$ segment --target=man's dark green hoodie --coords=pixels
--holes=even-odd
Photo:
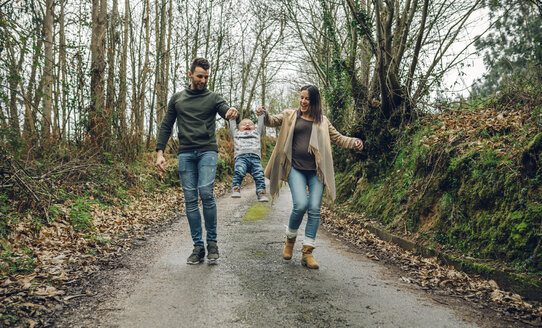
[[[201,151],[218,151],[215,131],[216,113],[225,119],[225,115],[230,107],[222,97],[215,93],[207,89],[200,91],[191,89],[187,87],[182,91],[173,95],[169,101],[167,111],[161,123],[157,139],[156,150],[164,150],[171,134],[173,125],[176,120],[177,124],[179,143],[178,153],[187,152],[196,150]]]

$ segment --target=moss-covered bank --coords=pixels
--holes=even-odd
[[[528,273],[542,277],[542,108],[540,91],[531,93],[509,92],[481,103],[448,110],[443,114],[428,115],[409,128],[394,146],[394,159],[382,175],[371,176],[362,162],[350,164],[347,170],[337,175],[338,201],[347,204],[352,209],[380,222],[389,231],[408,235],[417,242],[447,252],[483,260],[520,273]]]

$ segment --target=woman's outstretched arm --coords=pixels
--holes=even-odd
[[[358,149],[360,152],[363,148],[363,143],[360,138],[347,137],[338,132],[332,124],[328,121],[328,128],[331,142],[337,145],[342,148],[354,149]]]
[[[256,111],[256,114],[259,115],[259,113],[264,112],[265,116],[264,120],[265,126],[272,127],[277,127],[282,125],[283,117],[283,113],[281,113],[274,115],[269,115],[267,110],[266,110],[264,106],[260,106]]]

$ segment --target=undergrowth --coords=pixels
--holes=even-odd
[[[110,154],[99,156],[80,153],[75,156],[67,157],[64,150],[52,148],[48,156],[29,159],[18,158],[2,153],[10,166],[3,169],[6,174],[0,190],[0,275],[31,272],[36,267],[31,245],[22,251],[13,249],[8,242],[4,243],[14,229],[25,229],[25,234],[38,238],[40,230],[44,225],[57,224],[70,225],[76,233],[92,235],[96,233],[93,221],[93,206],[109,207],[114,206],[122,208],[132,200],[150,192],[160,190],[167,192],[168,187],[180,185],[175,154],[166,154],[169,165],[165,174],[160,175],[154,167],[155,152],[144,153],[138,158],[128,163],[121,160],[112,158]]]

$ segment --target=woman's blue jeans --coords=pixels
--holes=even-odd
[[[316,171],[312,170],[298,170],[292,167],[288,177],[288,182],[293,201],[293,208],[290,216],[288,228],[293,230],[297,230],[301,224],[304,214],[308,211],[308,217],[305,232],[305,237],[315,239],[318,229],[320,218],[320,213],[322,197],[324,188],[324,184],[318,177]],[[307,185],[308,187],[308,196],[307,193]]]
[[[218,155],[217,151],[191,151],[178,154],[178,168],[185,199],[186,211],[194,246],[204,246],[202,234],[201,217],[198,204],[198,192],[202,203],[206,234],[206,239],[207,243],[217,241],[217,212],[213,189],[216,174]]]

